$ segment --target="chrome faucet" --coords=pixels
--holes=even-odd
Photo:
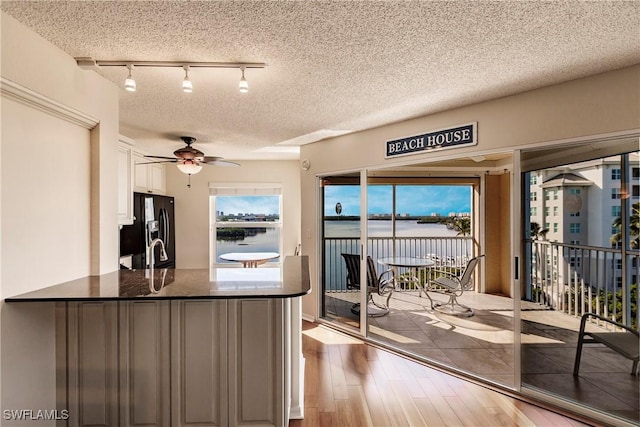
[[[157,238],[152,240],[149,246],[150,260],[150,274],[152,278],[154,274],[155,258],[154,248],[158,243],[161,245],[160,250],[160,261],[167,261],[168,257],[166,253],[164,242],[159,238]]]
[[[149,246],[150,256],[150,260],[151,260],[150,264],[153,268],[153,266],[155,262],[155,256],[154,249],[155,245],[159,243],[161,245],[160,252],[160,261],[167,261],[168,257],[166,253],[164,242],[160,238],[156,238],[151,241],[151,242]]]

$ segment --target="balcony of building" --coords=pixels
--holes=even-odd
[[[598,248],[533,241],[527,245],[529,272],[519,301],[507,296],[481,292],[480,274],[476,275],[475,290],[459,297],[459,302],[474,309],[473,317],[450,316],[433,309],[429,300],[419,288],[398,285],[391,296],[389,314],[378,317],[367,317],[367,335],[370,340],[422,361],[509,389],[518,389],[516,373],[520,368],[521,387],[608,414],[630,423],[638,423],[640,419],[640,378],[631,374],[632,361],[602,345],[584,346],[579,375],[573,375],[581,316],[585,313],[592,312],[628,325],[637,330],[637,282],[640,254],[636,251],[623,254],[619,249]],[[325,278],[324,301],[324,315],[327,320],[354,329],[360,328],[360,318],[353,309],[353,305],[361,301],[360,291],[346,288],[345,274],[341,253],[352,251],[359,247],[358,239],[326,239],[325,244]],[[379,239],[370,239],[368,250],[374,259],[390,256],[395,249],[397,254],[433,257],[450,268],[461,268],[473,253],[474,243],[471,238],[413,238]],[[398,275],[416,275],[424,281],[430,277],[428,271],[399,270]],[[588,330],[611,330],[611,326],[598,322],[588,322]],[[437,294],[430,294],[434,301],[445,301],[447,297]],[[387,298],[373,293],[374,300],[382,304]],[[520,324],[515,323],[516,310],[519,314]]]

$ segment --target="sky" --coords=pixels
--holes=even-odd
[[[409,214],[415,216],[427,216],[432,214],[447,215],[451,213],[471,212],[471,186],[418,185],[398,185],[396,192],[397,199],[396,204],[396,214]],[[360,187],[356,185],[335,185],[325,187],[325,215],[336,215],[335,207],[338,202],[342,205],[342,215],[360,215]],[[392,210],[392,185],[370,185],[368,192],[368,214],[390,214]]]
[[[396,210],[398,214],[409,214],[415,216],[427,216],[433,213],[446,216],[451,213],[471,212],[471,186],[419,185],[398,185],[396,190],[397,200]],[[216,196],[216,210],[228,214],[278,214],[280,205],[278,196]],[[324,187],[325,193],[325,215],[336,215],[335,207],[338,202],[342,205],[342,215],[360,215],[360,187],[356,185],[334,185]],[[370,185],[368,196],[368,214],[390,214],[392,210],[392,185]]]
[[[222,212],[226,215],[244,213],[259,214],[278,214],[280,210],[279,196],[269,195],[271,196],[216,196],[216,211]]]

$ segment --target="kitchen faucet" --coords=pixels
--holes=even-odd
[[[160,261],[167,261],[168,257],[166,253],[165,246],[163,240],[159,238],[154,238],[151,242],[149,246],[150,256],[150,260],[151,260],[150,264],[152,268],[155,262],[155,258],[154,249],[155,245],[159,243],[161,245],[160,254]]]
[[[149,246],[150,260],[150,275],[153,279],[154,273],[155,256],[154,249],[155,245],[159,243],[161,245],[160,250],[160,261],[167,261],[168,257],[165,250],[164,242],[160,238],[156,238],[151,241]]]

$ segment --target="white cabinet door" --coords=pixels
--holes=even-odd
[[[133,153],[130,145],[120,142],[118,146],[118,221],[119,225],[133,224]]]
[[[148,184],[148,164],[145,164],[148,160],[138,153],[134,153],[134,190],[138,192],[143,192],[145,193],[149,191]]]
[[[149,186],[151,191],[155,194],[166,194],[166,187],[165,164],[150,164],[149,171]]]
[[[134,152],[134,160],[135,164],[134,169],[134,190],[137,192],[159,194],[166,194],[166,182],[165,165],[161,163],[148,163],[153,161],[153,159],[145,158],[143,154]]]
[[[228,426],[227,359],[227,301],[192,300],[194,301],[173,301],[171,308],[171,380],[172,426],[190,426],[209,427]]]

